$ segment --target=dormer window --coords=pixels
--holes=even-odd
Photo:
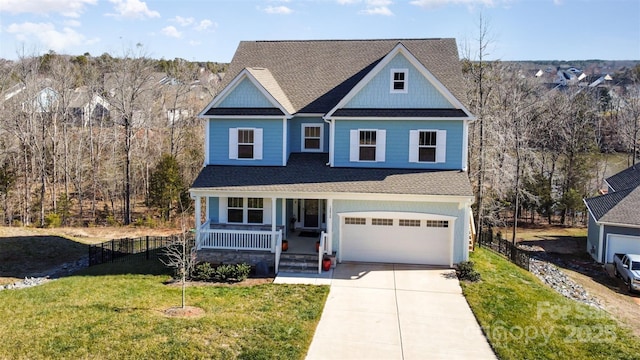
[[[391,69],[391,87],[390,89],[391,93],[408,93],[408,69]]]

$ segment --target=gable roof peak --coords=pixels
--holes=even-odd
[[[372,69],[395,48],[401,45],[427,69],[459,100],[465,99],[466,95],[462,86],[462,71],[455,38],[425,38],[421,39],[372,39],[350,40],[274,40],[244,41],[240,42],[221,85],[222,92],[243,71],[248,68],[267,68],[292,105],[292,113],[304,113],[325,114],[330,110]]]

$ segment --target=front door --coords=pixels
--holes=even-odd
[[[304,199],[304,222],[303,226],[306,228],[318,228],[319,222],[318,223],[319,217],[319,199]]]

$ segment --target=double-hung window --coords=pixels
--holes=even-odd
[[[408,69],[391,69],[391,73],[390,90],[391,93],[408,93]]]
[[[229,159],[249,159],[258,160],[262,159],[263,137],[263,129],[259,128],[229,128]]]
[[[376,161],[375,151],[376,153],[376,138],[377,132],[372,130],[361,130],[359,133],[359,161]]]
[[[244,204],[243,198],[231,197],[227,201],[227,221],[230,223],[244,223],[244,208],[243,204]]]
[[[385,162],[386,134],[386,130],[374,129],[359,129],[350,131],[350,161],[355,162]]]
[[[446,130],[410,130],[409,149],[409,162],[418,163],[444,163],[446,160]]]
[[[262,198],[248,198],[247,201],[248,205],[247,214],[247,222],[253,224],[262,224],[263,222],[264,211],[263,210],[264,206]]]
[[[323,128],[322,124],[302,124],[302,152],[322,152],[322,136]]]
[[[231,197],[227,199],[227,223],[234,223],[262,224],[264,221],[264,200],[261,198],[251,198]]]
[[[254,159],[254,129],[238,129],[237,133],[238,135],[238,158],[243,159]]]

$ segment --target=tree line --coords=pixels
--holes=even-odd
[[[144,214],[149,207],[168,209],[160,213],[166,220],[172,214],[189,206],[184,193],[201,168],[203,160],[204,127],[196,115],[213,96],[226,65],[214,63],[197,63],[180,60],[154,60],[147,57],[141,45],[117,57],[106,54],[94,58],[88,54],[74,57],[49,53],[42,56],[21,56],[17,61],[3,61],[0,66],[0,113],[3,120],[0,125],[0,219],[2,224],[48,225],[127,224],[145,219]]]
[[[139,45],[120,56],[66,56],[50,53],[40,56],[22,56],[17,60],[0,63],[0,202],[0,222],[4,224],[51,225],[125,224],[148,221],[151,215],[165,219],[189,208],[187,189],[203,165],[204,123],[196,116],[215,95],[225,64],[188,62],[183,60],[152,60]],[[640,65],[628,70],[616,86],[556,86],[529,74],[515,63],[474,59],[467,55],[462,59],[464,82],[470,110],[478,117],[469,130],[469,176],[476,195],[474,207],[477,228],[515,224],[517,219],[571,224],[585,220],[583,198],[596,195],[605,174],[610,173],[610,153],[621,153],[628,165],[634,164],[639,154],[640,100]],[[480,36],[481,55],[487,40]]]
[[[585,82],[564,86],[537,78],[514,63],[495,61],[484,61],[480,57],[472,61],[469,57],[463,60],[463,70],[471,110],[478,118],[471,126],[469,137],[469,173],[476,196],[474,207],[476,225],[482,233],[484,227],[512,225],[511,239],[515,239],[517,220],[572,225],[586,222],[587,216],[583,199],[598,195],[605,178],[620,170],[637,163],[640,153],[638,146],[640,138],[640,65],[613,76],[613,80],[597,86]],[[481,28],[479,40],[481,54],[487,43]]]

